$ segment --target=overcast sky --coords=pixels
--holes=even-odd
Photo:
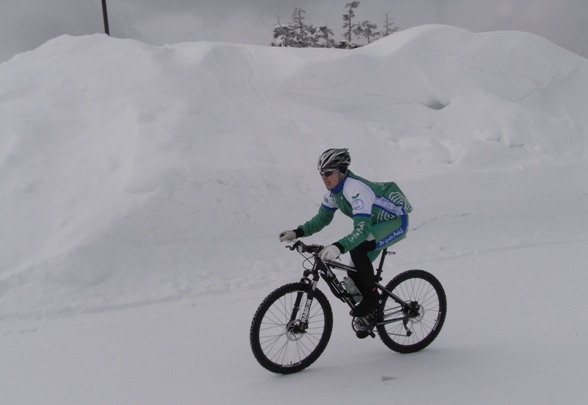
[[[287,23],[295,7],[306,11],[306,23],[317,25],[326,24],[335,31],[337,39],[341,39],[342,15],[348,0],[107,0],[111,36],[130,38],[157,45],[204,40],[267,45],[271,42],[273,26],[279,20]],[[449,24],[477,32],[504,30],[526,31],[538,34],[578,54],[588,57],[588,0],[361,0],[355,14],[358,21],[368,20],[381,26],[387,12],[401,30],[424,24]],[[7,60],[15,54],[36,48],[48,40],[63,34],[78,35],[103,33],[102,0],[0,0],[0,62]]]

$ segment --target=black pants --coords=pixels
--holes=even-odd
[[[373,265],[367,254],[369,252],[375,250],[376,246],[375,240],[365,241],[349,252],[357,272],[348,272],[348,276],[352,279],[364,297],[370,297],[376,295],[377,297],[377,291],[374,290],[375,286],[375,277]]]

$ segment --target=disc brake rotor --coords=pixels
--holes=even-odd
[[[289,322],[286,328],[286,336],[288,340],[292,341],[296,341],[300,340],[303,336],[305,332],[306,327],[299,321],[301,320],[295,320],[290,322]]]

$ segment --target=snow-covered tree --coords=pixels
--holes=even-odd
[[[278,20],[278,24],[274,25],[273,35],[273,39],[270,46],[284,47],[291,46],[293,36],[293,31],[288,24],[282,25]]]
[[[354,23],[355,14],[354,10],[359,6],[360,1],[353,1],[345,5],[346,12],[343,16],[344,39],[338,42],[333,39],[333,31],[326,25],[318,27],[304,23],[306,11],[300,8],[295,8],[288,23],[281,24],[278,17],[278,23],[274,26],[272,46],[295,47],[315,47],[353,49],[362,46],[353,42],[353,37],[358,38],[365,38],[368,44],[382,37],[397,31],[398,30],[386,12],[383,32],[377,31],[377,25],[368,21],[364,21],[360,23]]]
[[[273,40],[271,44],[273,46],[300,47],[312,47],[316,46],[317,40],[317,28],[314,26],[305,24],[304,21],[306,11],[296,7],[288,24],[281,25],[278,18],[278,23],[274,28]]]
[[[304,22],[306,11],[299,8],[295,8],[291,18],[291,25],[295,32],[295,37],[299,47],[311,47],[315,45],[316,41],[315,35],[317,30],[314,26],[305,24]]]
[[[363,21],[363,22],[355,26],[354,33],[358,39],[362,37],[366,39],[368,44],[378,39],[381,35],[381,33],[377,31],[377,25],[368,21]]]
[[[316,39],[317,39],[316,43],[317,47],[332,48],[336,47],[336,42],[333,38],[333,31],[326,25],[319,27],[316,34]]]

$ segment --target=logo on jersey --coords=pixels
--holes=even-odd
[[[360,194],[359,193],[354,196],[352,196],[352,206],[354,210],[360,210],[364,207],[364,203],[363,200],[359,199],[358,198]]]

